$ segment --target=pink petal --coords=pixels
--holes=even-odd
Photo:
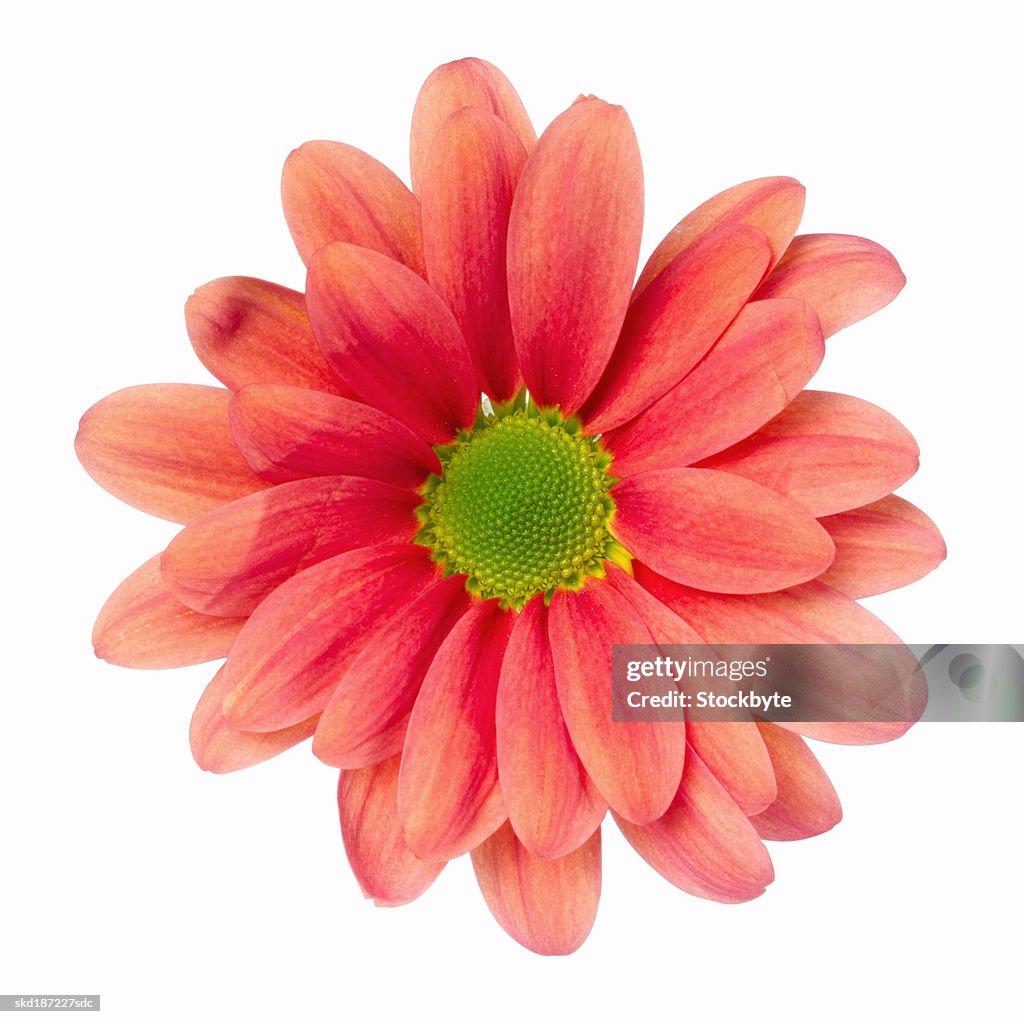
[[[428,889],[444,867],[444,862],[426,862],[415,857],[403,838],[397,811],[399,757],[395,757],[361,769],[340,772],[338,789],[338,805],[342,836],[349,861],[363,894],[380,906],[397,906],[411,902]]]
[[[506,244],[509,214],[516,185],[527,155],[513,131],[495,116],[475,107],[465,107],[451,116],[437,132],[424,167],[422,186],[424,249],[429,281],[451,309],[465,336],[476,372],[478,389],[500,401],[508,400],[519,390],[521,379],[512,336],[506,278]]]
[[[608,366],[581,413],[591,432],[602,432],[628,421],[666,393],[695,366],[731,322],[762,279],[770,258],[769,242],[760,230],[740,224],[727,224],[687,246],[630,307]]]
[[[411,170],[414,190],[418,193],[422,190],[430,148],[439,129],[452,114],[464,107],[475,107],[489,112],[509,126],[528,153],[536,143],[536,133],[516,91],[501,71],[487,61],[475,58],[465,58],[438,67],[428,77],[420,91],[413,114],[411,138]]]
[[[579,757],[591,779],[612,808],[631,821],[646,823],[660,816],[669,805],[679,784],[685,753],[685,729],[681,722],[613,722],[612,717],[611,643],[653,643],[651,634],[633,607],[613,588],[596,580],[577,593],[560,590],[553,597],[549,620],[549,634],[559,699],[568,731]]]
[[[151,558],[119,585],[104,605],[93,628],[92,641],[97,656],[113,664],[134,668],[170,668],[186,666],[226,657],[244,623],[244,619],[215,617],[201,614],[183,605],[168,589],[160,574],[160,555]]]
[[[193,521],[174,538],[161,559],[161,571],[170,590],[188,607],[211,615],[244,616],[253,612],[259,603],[285,581],[307,567],[349,550],[382,544],[410,542],[419,528],[414,512],[421,499],[411,492],[370,480],[348,477],[319,477],[285,483],[226,505]]]
[[[398,794],[398,810],[407,843],[417,856],[426,859],[451,859],[474,848],[501,826],[506,817],[499,787],[495,741],[495,702],[501,663],[511,627],[512,614],[499,609],[497,602],[476,602],[455,626],[440,647],[425,678],[411,716],[402,755]]]
[[[220,388],[180,384],[157,384],[123,388],[92,406],[82,418],[75,444],[76,454],[89,475],[105,489],[123,501],[154,516],[181,523],[266,486],[245,463],[231,439],[226,415],[230,393]]]
[[[851,396],[819,391],[804,391],[781,413],[746,440],[702,462],[702,466],[745,477],[793,499],[819,518],[875,501],[891,492],[917,471],[919,450],[912,436],[895,418],[876,406]]]
[[[946,556],[945,544],[935,524],[916,506],[895,495],[890,495],[880,500],[821,520],[836,546],[836,559],[819,580],[853,598],[866,597],[896,589],[920,579],[939,565]]]
[[[694,469],[672,469],[641,473],[617,484],[612,491],[617,506],[613,527],[619,540],[638,558],[658,572],[678,582],[722,593],[752,593],[780,589],[814,578],[828,567],[834,555],[832,542],[820,525],[794,502],[746,480],[738,487],[736,476]]]
[[[319,251],[311,262],[307,283],[308,312],[319,344],[336,373],[363,399],[409,426],[429,444],[449,442],[459,428],[466,428],[473,422],[479,395],[466,343],[451,312],[428,285],[405,267],[369,250],[338,242]]]
[[[755,722],[751,720],[714,722],[693,721],[687,722],[687,737],[692,749],[745,814],[750,815],[760,812],[776,799],[777,787],[771,761]]]
[[[595,832],[585,844],[566,856],[556,859],[542,859],[529,852],[507,823],[472,853],[473,865],[482,894],[499,925],[520,944],[540,955],[567,955],[580,947],[590,932],[596,917],[601,885],[601,855],[600,832]]]
[[[777,266],[758,291],[756,298],[793,297],[804,299],[817,311],[826,338],[887,305],[902,289],[906,280],[895,258],[885,249],[872,241],[854,236],[833,234],[810,234],[796,237]]]
[[[623,109],[589,97],[578,101],[555,120],[543,134],[523,171],[512,207],[508,241],[509,300],[516,346],[525,381],[538,405],[559,405],[566,414],[578,409],[590,393],[609,360],[627,308],[639,250],[643,211],[643,183],[639,152],[631,124]]]
[[[703,360],[671,390],[632,421],[605,434],[604,444],[615,456],[614,473],[622,478],[648,469],[688,466],[747,437],[786,407],[794,399],[820,365],[824,352],[823,337],[814,311],[800,300],[778,300],[748,303]]]
[[[339,142],[316,141],[308,142],[290,154],[285,164],[282,179],[282,198],[285,216],[300,256],[308,266],[317,249],[334,242],[345,242],[371,249],[405,265],[418,274],[424,274],[418,201],[396,175],[385,166],[359,149]]]
[[[542,598],[537,597],[517,616],[503,661],[497,695],[496,718],[496,743],[500,784],[511,825],[520,841],[533,855],[547,859],[561,857],[580,847],[597,830],[607,808],[579,760],[562,716],[548,637],[547,612]]]

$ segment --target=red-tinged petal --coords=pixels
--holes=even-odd
[[[780,589],[809,580],[823,572],[831,562],[835,551],[827,532],[796,503],[748,480],[736,487],[739,477],[697,469],[670,469],[642,473],[618,483],[612,492],[617,506],[613,526],[617,537],[638,558],[658,572],[678,582],[721,593],[754,593]]]
[[[549,633],[559,700],[570,737],[587,772],[609,805],[629,820],[644,824],[662,815],[673,798],[681,776],[685,751],[685,727],[679,722],[613,722],[611,699],[612,690],[611,647],[613,643],[653,643],[651,634],[633,607],[613,588],[596,581],[577,593],[560,590],[554,595],[549,616]]]
[[[630,307],[608,366],[581,413],[591,432],[602,432],[628,421],[666,393],[696,365],[732,321],[761,280],[770,260],[770,247],[762,231],[739,223],[720,227],[681,252]]]
[[[440,66],[431,73],[420,90],[413,113],[411,136],[411,171],[414,190],[419,194],[428,175],[427,166],[430,148],[440,128],[452,114],[464,107],[475,107],[488,111],[511,129],[528,153],[536,142],[536,134],[518,94],[503,73],[489,62],[475,58],[466,58]]]
[[[652,867],[678,888],[697,896],[725,903],[745,902],[761,895],[774,876],[770,857],[748,819],[692,748],[688,753],[681,783],[672,804],[660,819],[640,827],[616,816],[616,821],[627,840]]]
[[[311,476],[342,475],[365,477],[402,487],[418,488],[430,473],[440,473],[440,464],[434,452],[405,425],[368,405],[306,389],[277,385],[252,385],[239,390],[229,405],[229,424],[236,444],[250,467],[265,479],[279,481]]]
[[[344,553],[307,569],[279,586],[253,613],[237,639],[226,667],[224,711],[233,727],[245,730],[271,731],[292,726],[323,710],[344,669],[358,657],[377,626],[400,615],[405,606],[435,578],[436,572],[425,549],[411,544],[364,549]]]
[[[485,901],[500,926],[520,944],[540,955],[567,955],[580,947],[590,932],[596,917],[601,885],[601,855],[600,832],[595,832],[586,843],[568,855],[555,859],[543,859],[532,854],[517,838],[510,825],[506,824],[472,852],[473,867]]]
[[[440,645],[470,605],[462,576],[452,576],[438,581],[407,603],[398,617],[388,621],[369,639],[358,659],[343,667],[329,704],[325,708],[313,744],[313,753],[324,762],[341,768],[361,768],[401,751],[408,720],[420,688]]]
[[[835,234],[810,234],[796,237],[777,266],[758,291],[755,298],[794,297],[804,299],[817,311],[826,338],[891,303],[904,286],[906,279],[893,255],[876,243],[860,237]]]
[[[608,807],[587,775],[574,748],[560,708],[547,627],[547,611],[541,597],[536,598],[517,616],[503,661],[497,695],[496,736],[499,780],[509,818],[517,837],[533,855],[548,859],[561,857],[580,847],[596,830]]]
[[[703,644],[704,640],[691,626],[637,583],[635,579],[619,567],[609,564],[607,568],[607,584],[619,592],[637,612],[652,636],[653,643],[660,645],[683,644]]]
[[[778,790],[776,800],[762,812],[750,819],[761,838],[773,840],[794,840],[806,838],[826,832],[841,820],[842,811],[839,799],[829,779],[806,743],[792,732],[768,722],[759,722],[758,726],[772,762]]]
[[[821,523],[830,534],[836,546],[836,559],[819,580],[853,598],[867,597],[902,587],[919,579],[937,567],[946,557],[945,544],[938,529],[928,516],[909,502],[893,494],[876,502],[822,519]]]
[[[748,304],[701,362],[671,390],[632,421],[604,435],[604,444],[615,456],[614,473],[622,478],[648,469],[686,467],[746,438],[789,405],[820,365],[824,352],[823,337],[815,313],[802,300],[770,300]]]
[[[445,862],[426,862],[415,857],[403,838],[397,811],[397,794],[400,757],[395,757],[361,769],[340,772],[338,789],[338,804],[342,838],[351,867],[364,895],[380,906],[399,906],[413,901],[430,886],[445,866]]]
[[[829,392],[803,391],[786,409],[746,440],[702,462],[702,466],[745,477],[793,499],[817,517],[835,514],[878,500],[909,479],[918,468],[919,449],[911,434],[889,413],[861,399]]]
[[[513,203],[509,228],[508,277],[510,306],[517,353],[526,383],[538,405],[559,405],[566,414],[576,411],[589,395],[609,360],[625,315],[639,251],[643,211],[643,183],[639,152],[633,129],[623,109],[591,98],[580,100],[558,117],[542,135],[522,174]]]
[[[452,115],[438,131],[426,161],[421,191],[424,246],[428,280],[452,310],[467,341],[476,372],[478,388],[500,402],[511,398],[522,385],[510,323],[506,275],[506,245],[509,215],[516,185],[527,155],[513,131],[495,116],[476,107],[466,107]]]
[[[449,442],[458,429],[468,427],[474,419],[478,397],[475,376],[466,344],[457,324],[444,302],[425,282],[403,266],[373,251],[339,242],[320,250],[311,262],[307,283],[308,312],[318,341],[334,370],[363,399],[406,424],[431,445]]]
[[[317,345],[307,318],[304,296],[299,292],[265,281],[244,277],[226,277],[202,285],[188,300],[185,307],[186,327],[195,352],[210,372],[233,391],[252,383],[284,384],[351,396],[350,390],[331,371]]]
[[[776,799],[777,789],[771,761],[755,722],[751,721],[729,721],[717,722],[689,721],[687,725],[687,738],[692,748],[742,811],[749,816],[760,812]]]
[[[743,224],[756,228],[765,234],[771,247],[771,265],[778,261],[793,238],[803,212],[805,193],[804,187],[793,178],[777,176],[756,179],[730,188],[708,200],[687,216],[672,229],[651,255],[640,276],[634,294],[636,298],[682,252],[722,225]]]
[[[310,737],[316,726],[316,716],[285,729],[269,732],[245,732],[233,728],[224,717],[222,705],[227,692],[224,669],[220,669],[203,693],[192,717],[189,736],[193,757],[200,768],[219,774],[231,772],[258,764],[271,758]]]
[[[405,265],[418,274],[424,274],[418,201],[396,175],[380,162],[358,149],[339,142],[316,141],[305,144],[290,154],[285,164],[282,179],[282,198],[285,216],[300,256],[307,266],[317,249],[334,242],[345,242],[371,249]]]
[[[186,666],[226,657],[244,622],[241,618],[225,618],[203,615],[183,605],[169,590],[160,573],[160,555],[150,559],[120,584],[103,606],[93,630],[92,641],[97,656],[113,664],[134,668],[170,668]]]
[[[92,406],[82,418],[74,446],[80,462],[97,483],[123,501],[154,516],[181,523],[267,486],[246,464],[231,439],[227,415],[230,392],[219,388],[180,384],[159,384],[131,387],[118,391]]]
[[[169,588],[188,607],[212,615],[245,616],[282,583],[305,568],[346,551],[381,544],[410,542],[419,528],[414,511],[420,500],[413,492],[370,480],[348,477],[319,477],[282,484],[223,506],[193,521],[175,537],[163,555],[160,569]]]
[[[475,602],[440,646],[416,699],[403,748],[398,791],[398,810],[407,844],[419,858],[448,860],[471,850],[498,829],[506,817],[499,787],[495,741],[495,702],[501,663],[511,627],[512,614],[499,609],[497,602]]]

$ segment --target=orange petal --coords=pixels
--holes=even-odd
[[[361,398],[406,424],[431,445],[449,442],[458,430],[472,425],[479,397],[475,374],[464,338],[450,310],[428,284],[400,264],[364,248],[338,242],[319,251],[310,265],[307,283],[308,312],[318,341],[334,370]]]
[[[689,721],[687,725],[687,738],[692,748],[738,806],[747,815],[757,814],[776,799],[777,789],[772,764],[754,721],[731,721],[715,722]]]
[[[895,495],[890,495],[873,503],[822,519],[821,523],[830,534],[836,546],[836,559],[820,580],[854,599],[887,592],[916,581],[937,567],[946,557],[945,544],[935,524],[918,507]]]
[[[770,857],[748,819],[692,748],[688,753],[679,790],[667,812],[658,820],[641,827],[616,816],[616,821],[627,840],[653,868],[674,885],[691,894],[725,903],[745,902],[762,894],[774,877]]]
[[[744,224],[756,228],[767,236],[771,249],[771,264],[775,265],[790,244],[803,212],[805,193],[804,187],[793,178],[778,176],[756,179],[727,189],[704,203],[676,225],[654,251],[642,271],[635,290],[636,297],[682,252],[722,225],[729,224]]]
[[[225,618],[203,615],[183,605],[168,589],[161,575],[159,554],[150,559],[120,584],[103,606],[93,630],[92,641],[97,656],[113,664],[133,668],[170,668],[186,666],[226,657],[244,622],[242,618]]]
[[[442,643],[425,678],[410,719],[402,755],[398,794],[398,810],[407,844],[421,858],[447,860],[473,849],[499,827],[506,817],[499,787],[495,741],[495,701],[501,663],[511,626],[512,614],[501,610],[496,602],[475,602]]]
[[[473,865],[482,894],[499,925],[520,944],[540,955],[567,955],[580,947],[590,932],[596,916],[601,886],[601,855],[600,832],[595,832],[585,844],[566,856],[556,859],[542,859],[529,852],[507,823],[472,853]]]
[[[626,422],[667,393],[696,365],[741,309],[764,275],[771,255],[767,239],[758,229],[733,223],[718,228],[684,250],[631,305],[606,371],[581,412],[590,432],[602,432]]]
[[[528,153],[536,143],[536,134],[518,94],[503,73],[489,62],[475,58],[465,58],[437,67],[426,80],[419,93],[412,118],[411,145],[411,171],[414,190],[419,194],[422,190],[430,148],[439,129],[452,114],[464,107],[477,107],[489,112],[509,126]]]
[[[160,570],[173,593],[190,608],[212,615],[246,616],[283,582],[309,566],[349,550],[381,544],[410,542],[418,527],[414,512],[420,498],[411,492],[374,481],[350,477],[321,477],[288,482],[228,504],[193,521],[173,539],[163,556]]]
[[[338,808],[344,846],[354,874],[364,895],[380,906],[397,906],[412,902],[430,886],[445,866],[445,862],[425,862],[415,857],[403,838],[397,811],[399,756],[371,766],[339,773]]]
[[[233,391],[256,382],[291,385],[351,396],[350,391],[330,370],[316,343],[306,315],[305,300],[302,293],[265,281],[244,277],[225,277],[203,285],[188,300],[185,307],[186,327],[195,352],[210,372]]]
[[[74,446],[80,462],[97,483],[123,501],[154,516],[181,523],[266,486],[245,463],[231,439],[227,417],[230,392],[219,388],[182,384],[157,384],[125,388],[96,403],[83,415]]]
[[[420,275],[424,273],[418,201],[396,175],[385,166],[357,148],[338,142],[314,141],[305,144],[290,154],[285,164],[282,179],[282,198],[286,220],[301,258],[308,265],[316,250],[332,242],[346,242],[373,250],[401,263]]]
[[[841,820],[842,811],[838,796],[824,771],[806,743],[792,732],[768,722],[759,722],[758,727],[772,761],[778,789],[776,800],[751,820],[759,835],[766,839],[779,840],[794,840],[806,838],[828,831]]]
[[[224,670],[220,669],[203,693],[192,717],[189,736],[193,757],[201,769],[217,773],[227,773],[255,765],[271,758],[310,737],[316,726],[316,716],[288,728],[271,732],[245,732],[233,728],[223,715],[222,704],[227,692]]]
[[[547,612],[542,597],[537,597],[517,616],[503,661],[497,695],[496,736],[499,780],[510,822],[519,840],[532,854],[547,859],[561,857],[580,847],[598,828],[607,806],[588,776],[572,744],[560,708],[547,629]]]
[[[775,269],[760,288],[755,298],[796,297],[806,300],[817,312],[826,338],[862,319],[891,302],[904,286],[906,279],[892,254],[875,242],[855,236],[832,234],[810,234],[796,237]]]
[[[791,498],[817,517],[838,513],[880,499],[910,478],[918,468],[919,449],[911,434],[889,413],[865,401],[850,396],[820,391],[803,391],[786,409],[746,440],[702,462],[702,466],[742,476]]]
[[[621,478],[648,469],[688,466],[746,438],[787,406],[803,388],[821,363],[824,352],[822,333],[814,312],[801,300],[778,300],[748,303],[703,360],[671,390],[632,421],[607,433],[602,440],[615,457],[614,473]]]
[[[526,158],[525,150],[510,128],[494,116],[479,108],[465,107],[451,116],[440,128],[428,153],[422,186],[424,248],[429,282],[451,308],[467,341],[477,375],[478,388],[500,402],[511,398],[519,389],[521,381],[511,330],[506,279],[506,243],[509,217],[514,191]]]
[[[639,250],[643,211],[643,183],[639,152],[633,129],[624,110],[592,98],[579,100],[547,128],[525,166],[513,203],[509,228],[508,276],[509,298],[516,348],[526,383],[538,405],[560,405],[564,414],[576,411],[588,397],[610,358],[627,308]]]

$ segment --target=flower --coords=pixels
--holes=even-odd
[[[511,936],[539,953],[570,953],[589,934],[600,892],[600,828],[608,810],[638,853],[681,890],[727,903],[755,898],[774,877],[763,839],[799,839],[830,829],[841,816],[835,791],[797,730],[768,723],[612,723],[608,711],[612,642],[890,642],[896,637],[855,600],[914,581],[945,557],[941,536],[926,515],[891,493],[917,470],[918,450],[908,431],[882,410],[854,397],[804,389],[824,356],[824,339],[891,301],[905,281],[895,259],[876,243],[845,235],[795,235],[805,194],[795,179],[770,176],[728,189],[685,217],[654,251],[635,284],[642,220],[642,172],[635,136],[622,108],[582,96],[537,138],[516,92],[496,67],[471,58],[436,69],[414,107],[411,190],[374,158],[339,142],[309,142],[288,157],[282,182],[286,219],[308,272],[305,294],[259,280],[227,277],[199,288],[186,305],[187,332],[200,359],[225,387],[159,384],[118,391],[85,413],[75,447],[84,466],[103,487],[142,510],[186,525],[167,547],[124,581],[102,609],[93,634],[97,655],[119,665],[162,668],[227,658],[200,699],[191,728],[192,750],[200,766],[219,773],[258,763],[312,736],[314,754],[340,770],[338,803],[343,841],[362,891],[384,906],[406,903],[425,891],[448,860],[470,852],[487,905]],[[901,734],[906,723],[801,725],[803,733],[838,742],[878,742]]]

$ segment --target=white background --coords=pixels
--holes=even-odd
[[[795,845],[771,844],[778,878],[761,900],[729,908],[677,893],[606,829],[603,903],[592,938],[573,958],[544,960],[519,948],[492,922],[463,859],[411,908],[381,911],[363,901],[344,861],[333,807],[335,774],[302,749],[229,778],[201,774],[188,755],[187,721],[211,668],[142,674],[95,662],[88,641],[93,617],[112,587],[172,536],[173,527],[124,507],[90,482],[71,454],[78,415],[102,395],[135,382],[208,380],[186,341],[180,307],[192,289],[212,277],[243,272],[302,288],[303,275],[277,204],[280,166],[289,150],[308,138],[343,138],[406,174],[408,120],[419,84],[435,64],[472,53],[493,60],[514,80],[539,128],[584,91],[626,105],[646,161],[648,250],[681,215],[720,188],[763,174],[794,174],[809,187],[803,231],[838,230],[877,238],[897,254],[911,282],[893,307],[833,338],[816,386],[855,393],[893,411],[921,441],[922,470],[901,492],[934,516],[949,542],[949,562],[920,584],[869,603],[909,642],[1021,642],[1021,416],[1019,62],[1007,3],[845,4],[453,3],[408,4],[32,4],[7,15],[3,45],[4,358],[3,403],[4,640],[0,825],[0,992],[101,993],[106,1021],[732,1019],[1011,1019],[1019,1012],[1021,728],[927,724],[885,748],[818,748],[844,802],[846,818],[830,835]]]

